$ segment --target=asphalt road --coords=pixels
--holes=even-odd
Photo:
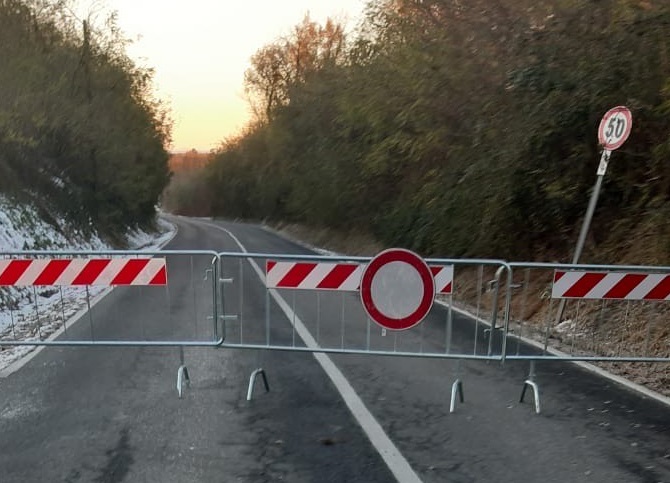
[[[193,381],[180,400],[174,388],[180,353],[175,348],[103,348],[48,348],[0,382],[0,482],[388,482],[396,479],[378,450],[379,435],[368,437],[315,357],[306,353],[203,348],[186,348],[184,357]],[[670,408],[569,364],[545,363],[537,367],[544,412],[536,416],[530,403],[517,403],[528,364],[468,362],[461,367],[466,400],[453,415],[447,412],[456,362],[345,354],[329,357],[422,482],[670,482]],[[97,338],[172,340],[210,340],[211,290],[202,276],[210,261],[206,258],[171,257],[169,261],[170,290],[116,289],[95,306],[91,324],[86,317],[70,328],[69,337],[84,337],[93,330]],[[269,333],[273,343],[303,345],[278,304],[269,298],[250,264],[244,258],[224,266],[224,276],[237,279],[227,292],[226,311],[242,318],[228,323],[228,341],[262,342]],[[167,248],[177,250],[196,249],[237,252],[240,247],[224,229],[230,231],[249,252],[307,254],[308,250],[252,225],[177,218],[179,233]],[[311,298],[293,300],[282,294],[316,339],[329,342],[343,333],[328,318],[316,314]],[[259,384],[252,402],[245,401],[249,373],[259,366],[266,370],[272,390],[266,394]],[[471,344],[472,323],[458,316],[454,328],[454,345]],[[440,347],[444,340],[437,321],[429,319],[420,342]],[[355,342],[367,329],[346,326],[346,337]],[[341,302],[351,313],[355,300]],[[273,325],[262,325],[267,310]],[[416,342],[407,338],[406,348]]]

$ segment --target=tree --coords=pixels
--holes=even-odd
[[[152,96],[151,72],[135,66],[125,53],[126,40],[120,34],[112,15],[103,25],[74,18],[66,2],[44,2],[37,0],[0,0],[0,61],[3,67],[0,71],[0,170],[4,175],[0,189],[18,197],[31,199],[55,219],[66,216],[88,229],[92,224],[104,233],[122,233],[127,226],[152,223],[156,204],[169,179],[166,146],[169,141],[171,124],[165,107]]]
[[[342,26],[328,19],[324,26],[319,26],[306,15],[301,24],[295,26],[289,35],[263,47],[252,56],[251,61],[252,67],[245,72],[245,89],[252,105],[257,119],[266,121],[271,119],[277,108],[288,105],[291,90],[296,84],[304,83],[311,74],[329,65],[335,65],[345,60],[345,34]]]

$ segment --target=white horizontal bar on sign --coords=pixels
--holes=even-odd
[[[166,262],[165,258],[93,258],[89,259],[77,258],[67,259],[59,258],[57,259],[6,259],[0,260],[0,286],[84,286],[88,285],[107,286],[130,285],[167,285],[167,273]]]
[[[552,298],[595,299],[644,300],[670,300],[670,274],[619,272],[567,271],[555,270],[552,290]]]
[[[354,291],[359,290],[361,279],[365,266],[357,263],[319,262],[288,262],[267,260],[266,265],[266,288],[325,290]],[[430,266],[434,278],[436,293],[445,294],[452,294],[454,265]]]

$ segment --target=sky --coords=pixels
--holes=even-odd
[[[133,41],[126,51],[141,66],[154,68],[157,97],[170,104],[174,122],[172,151],[182,151],[194,148],[201,152],[207,152],[216,147],[226,138],[240,131],[250,117],[243,86],[243,78],[251,57],[258,49],[287,33],[309,13],[313,20],[322,22],[328,17],[345,20],[349,28],[354,27],[364,8],[365,0],[266,0],[246,1],[214,0],[97,0],[90,2],[83,0],[81,11],[103,12],[114,10],[118,12],[118,23],[127,38]]]

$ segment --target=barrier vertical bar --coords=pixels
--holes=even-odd
[[[211,263],[213,272],[212,289],[212,305],[213,327],[213,340],[216,341],[220,339],[218,327],[219,327],[219,303],[218,298],[219,294],[218,288],[221,283],[221,275],[219,269],[219,259],[218,256],[213,258]],[[225,331],[225,320],[223,320],[223,325],[222,332]]]
[[[516,355],[518,356],[520,353],[521,339],[523,338],[524,334],[525,319],[527,315],[526,313],[530,280],[530,269],[526,268],[524,272],[525,273],[524,278],[522,293],[521,308],[521,312],[519,322],[519,333],[516,339],[517,342],[516,347]]]
[[[266,344],[268,346],[270,346],[271,333],[270,332],[270,319],[271,315],[270,311],[271,309],[270,305],[271,303],[269,290],[271,289],[265,288],[265,322]]]
[[[89,287],[87,284],[85,288],[86,292],[86,296],[87,310],[89,317],[90,332],[91,336],[91,340],[95,340],[93,321],[91,306],[90,299],[90,294]]]
[[[548,341],[551,325],[550,327],[551,321],[551,314],[553,306],[553,297],[549,303],[545,324],[545,332],[543,348],[543,354],[547,354],[548,345]]]
[[[193,319],[195,336],[197,339],[198,335],[197,312],[197,297],[195,285],[195,273],[193,260],[193,256],[189,257],[190,265],[190,281],[192,297],[193,305]],[[212,269],[212,279],[216,281],[216,278]],[[214,319],[214,323],[217,323],[216,319]],[[169,291],[167,296],[169,297]],[[207,280],[207,278],[204,279]]]
[[[494,287],[492,305],[492,310],[491,323],[489,335],[489,339],[487,355],[491,356],[493,349],[493,343],[497,320],[498,314],[498,303],[500,287],[500,283],[501,267],[496,271],[494,281],[493,279]]]
[[[172,311],[171,294],[167,283],[164,288],[165,292],[169,323],[172,330],[175,331],[175,322],[172,316]],[[146,335],[145,326],[143,322],[141,326],[142,328],[142,335],[146,340]]]
[[[218,305],[220,309],[219,317],[221,321],[221,330],[220,334],[217,334],[218,340],[225,341],[227,338],[227,324],[228,316],[226,309],[225,284],[233,283],[233,278],[227,279],[222,278],[224,274],[223,261],[217,254],[217,266],[219,279],[218,285],[219,289],[218,296]],[[235,319],[238,317],[232,316],[230,317]]]
[[[453,325],[453,317],[452,304],[448,305],[447,315],[445,341],[445,353],[450,355],[451,351]]]
[[[16,340],[17,336],[16,335],[15,323],[14,318],[14,313],[13,306],[14,304],[12,299],[11,301],[11,295],[10,298],[9,306],[10,310],[10,320],[12,331],[13,338]]]
[[[502,337],[501,358],[501,362],[504,364],[506,358],[507,346],[507,335],[509,332],[509,323],[511,303],[513,279],[513,273],[511,267],[507,266],[499,268],[507,271],[507,286],[503,316],[503,332]]]
[[[478,273],[477,286],[476,288],[477,292],[477,303],[476,307],[474,339],[473,355],[477,355],[477,349],[479,329],[480,312],[481,306],[481,302],[483,287],[483,265],[479,265]]]
[[[621,339],[619,345],[618,356],[621,357],[623,349],[625,338],[628,332],[628,320],[631,302],[632,301],[627,301],[625,313],[623,326],[624,330],[621,331]]]
[[[243,342],[244,318],[243,311],[244,313],[244,288],[243,265],[243,261],[240,257],[239,262],[239,275],[240,280],[239,299],[239,322],[240,340],[240,344],[244,343]]]
[[[33,291],[34,303],[35,313],[37,325],[39,340],[42,340],[41,322],[40,320],[38,302],[37,294],[35,285],[34,287],[33,285]]]
[[[340,310],[341,316],[341,349],[344,349],[345,341],[345,296],[344,292],[341,292],[341,303],[340,301],[341,308],[341,312]]]
[[[425,336],[425,324],[421,323],[420,326],[420,337],[419,352],[422,353],[423,353],[424,340]]]
[[[65,308],[63,294],[63,288],[59,287],[60,300],[61,304],[61,312],[62,314],[63,326],[64,333],[67,337],[67,326],[66,321]]]
[[[321,295],[320,291],[317,291],[317,311],[316,332],[316,341],[318,345],[320,342],[320,332],[321,310]]]
[[[293,291],[292,294],[292,306],[293,320],[291,321],[292,329],[292,346],[294,347],[296,346],[295,341],[296,343],[296,320],[295,320],[297,315],[296,308],[296,298],[295,291]]]

